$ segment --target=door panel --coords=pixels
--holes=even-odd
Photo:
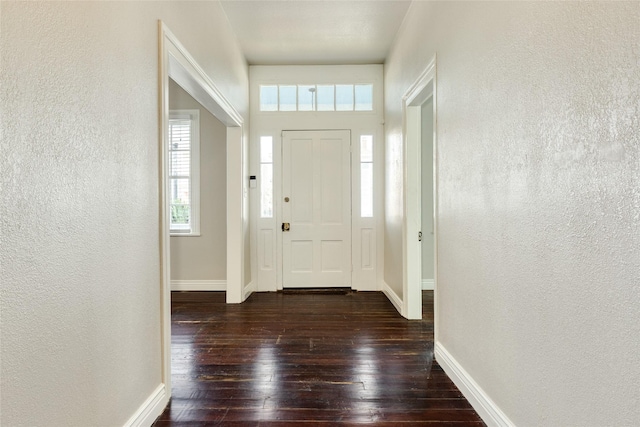
[[[313,192],[309,191],[313,184],[313,140],[298,138],[290,145],[289,181],[289,191],[285,194],[293,201],[287,205],[291,208],[289,220],[284,222],[309,225],[313,224],[313,211],[314,207]]]
[[[282,206],[283,222],[291,224],[289,231],[283,231],[283,287],[307,288],[312,287],[351,287],[351,181],[350,131],[288,131],[283,133],[283,143]]]

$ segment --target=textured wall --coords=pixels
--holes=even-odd
[[[170,79],[169,102],[170,109],[175,110],[183,109],[200,110],[200,236],[173,236],[170,243],[171,259],[171,280],[226,280],[227,241],[226,202],[226,126],[217,119],[177,84]]]
[[[401,133],[401,96],[437,51],[439,237],[438,318],[440,342],[517,426],[630,426],[640,424],[640,274],[640,2],[534,2],[470,3],[450,2],[414,2],[386,65],[387,192],[387,210],[394,211],[401,176],[394,174],[396,145]],[[386,253],[400,253],[398,215],[387,218]],[[386,265],[394,273],[399,265]]]
[[[243,115],[247,111],[247,68],[217,2],[0,2],[0,57],[2,154],[0,158],[2,201],[0,207],[1,321],[1,426],[122,426],[161,382],[160,295],[158,232],[158,40],[157,19],[163,18]]]
[[[404,198],[403,177],[403,166],[402,117],[396,128],[391,127],[385,117],[385,131],[386,135],[385,146],[385,210],[384,239],[384,282],[396,293],[398,297],[403,298],[403,219],[404,211],[403,202]],[[385,114],[388,114],[387,87],[389,79],[386,78],[387,70],[385,66],[385,101],[386,105]],[[402,100],[403,91],[398,99]],[[401,106],[401,101],[396,102]]]

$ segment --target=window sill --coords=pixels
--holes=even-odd
[[[170,237],[200,237],[201,235],[201,233],[171,233],[170,231]]]

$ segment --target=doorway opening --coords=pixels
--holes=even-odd
[[[161,311],[162,351],[164,397],[168,400],[171,394],[171,235],[179,229],[198,235],[197,227],[189,213],[193,206],[184,207],[185,203],[176,203],[176,198],[171,196],[182,192],[171,190],[179,187],[174,181],[185,177],[173,175],[171,161],[174,149],[171,145],[169,93],[171,80],[174,82],[224,125],[226,152],[226,249],[226,302],[241,303],[247,296],[247,290],[244,284],[245,261],[244,234],[245,224],[249,222],[246,208],[244,173],[248,148],[243,137],[243,118],[225,98],[195,60],[162,21],[159,21],[159,156],[159,193],[160,197],[159,216]]]
[[[250,140],[251,214],[252,277],[256,282],[256,289],[261,292],[274,292],[295,287],[320,286],[345,287],[360,291],[377,291],[383,289],[384,181],[384,142],[383,67],[379,65],[302,66],[250,66],[249,92],[250,98]],[[310,134],[349,132],[351,164],[350,175],[346,177],[348,163],[341,137],[321,137],[328,143],[308,142]],[[298,231],[310,231],[311,218],[313,214],[314,233],[351,230],[349,236],[303,237],[295,235]],[[291,280],[284,275],[311,276],[314,271],[326,277],[309,281]],[[301,159],[283,166],[284,154]],[[292,178],[289,184],[283,183],[284,171]],[[293,132],[297,134],[295,142],[285,141]],[[350,219],[344,219],[342,213],[350,208]],[[318,178],[318,187],[310,182],[312,175]],[[283,252],[288,250],[292,256],[283,260]],[[315,145],[323,146],[326,151],[309,148]],[[303,191],[298,185],[313,189]],[[289,191],[299,191],[295,197]],[[284,232],[283,223],[290,228]],[[292,240],[283,245],[284,238]],[[332,282],[328,276],[336,276]]]
[[[431,306],[433,305],[434,273],[435,244],[434,239],[434,166],[433,148],[434,134],[434,113],[433,96],[431,96],[420,106],[421,112],[421,181],[420,195],[421,199],[421,225],[419,234],[421,242],[421,281],[423,296],[423,302],[428,301]],[[423,307],[423,317],[425,312],[425,307]]]
[[[405,214],[404,232],[405,266],[403,289],[403,314],[410,319],[421,319],[423,314],[423,290],[433,292],[435,328],[437,332],[437,299],[434,295],[437,291],[437,198],[436,89],[436,63],[434,57],[403,98],[405,125]]]

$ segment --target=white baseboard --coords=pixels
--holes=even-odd
[[[245,286],[243,292],[243,301],[247,299],[253,292],[256,292],[256,285],[255,281],[253,281],[251,282]]]
[[[488,426],[505,427],[515,427],[515,425],[500,409],[468,373],[438,341],[435,345],[435,357],[439,364],[459,389],[483,420]]]
[[[398,312],[402,315],[402,300],[389,285],[385,282],[383,282],[383,287],[382,291],[387,297],[394,306]]]
[[[129,419],[124,425],[124,427],[146,427],[151,426],[160,415],[161,415],[169,401],[169,396],[166,392],[165,384],[160,384],[156,389]]]
[[[174,291],[226,291],[227,285],[226,280],[171,280],[171,290]]]
[[[435,283],[434,279],[422,279],[422,290],[434,290],[435,284]]]

